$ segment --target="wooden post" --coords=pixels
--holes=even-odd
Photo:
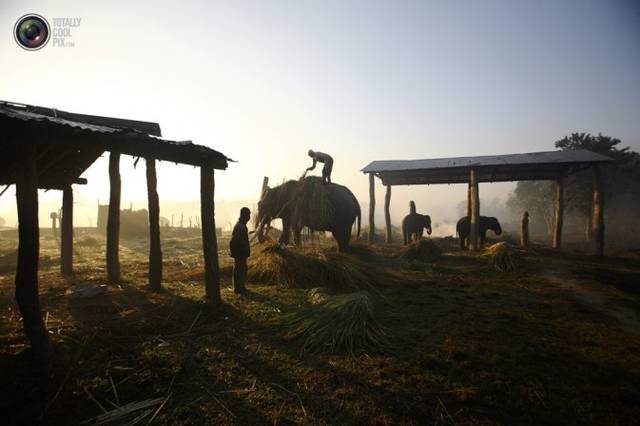
[[[206,296],[211,302],[220,303],[220,284],[217,241],[215,221],[214,198],[215,185],[213,168],[204,164],[201,168],[201,209],[202,231],[203,249],[205,269],[205,286]]]
[[[554,225],[552,237],[552,248],[557,249],[561,247],[562,230],[563,224],[564,202],[563,196],[564,190],[564,183],[562,178],[556,179],[555,190],[555,204]]]
[[[61,274],[66,276],[67,275],[73,275],[73,192],[70,184],[63,189],[63,202],[61,224]]]
[[[149,253],[149,283],[151,288],[156,291],[161,290],[162,272],[162,256],[160,234],[160,224],[159,220],[160,214],[159,199],[157,189],[157,179],[155,158],[145,158],[146,166],[147,191],[148,199],[149,225],[150,248]]]
[[[386,231],[385,239],[386,243],[391,243],[392,239],[392,233],[390,213],[391,185],[386,185],[385,203],[384,208]]]
[[[470,240],[469,249],[476,252],[479,248],[479,212],[480,208],[479,193],[477,178],[477,172],[473,167],[470,170],[470,200],[471,204],[470,227]]]
[[[106,254],[107,270],[108,279],[113,282],[118,282],[120,279],[119,244],[120,218],[121,188],[121,181],[119,169],[120,154],[116,152],[111,152],[109,159],[110,197],[107,224],[107,250]]]
[[[592,233],[595,244],[595,254],[601,257],[604,253],[604,231],[605,227],[604,220],[604,202],[601,171],[599,165],[595,164],[592,166],[593,176],[593,202]]]
[[[369,209],[369,222],[368,243],[371,244],[374,242],[375,236],[375,217],[374,219],[375,213],[375,180],[374,182],[375,177],[373,173],[369,173],[369,194],[370,198]]]
[[[524,247],[528,246],[529,242],[529,214],[527,210],[523,214],[521,221],[520,236],[520,244],[523,248]]]
[[[57,239],[57,226],[58,216],[56,212],[52,212],[50,213],[50,217],[52,220],[52,230],[54,239]]]
[[[38,279],[39,245],[38,196],[38,181],[35,157],[35,147],[29,143],[22,151],[23,155],[20,162],[20,167],[16,167],[16,196],[19,227],[18,233],[19,239],[17,267],[15,279],[15,294],[17,303],[23,322],[25,332],[31,344],[38,366],[46,377],[51,361],[52,349],[42,316],[39,300]]]
[[[466,216],[470,218],[471,216],[471,205],[472,205],[471,201],[472,197],[472,188],[470,183],[469,182],[468,189],[467,210]]]

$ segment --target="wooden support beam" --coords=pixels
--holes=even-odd
[[[470,218],[470,239],[469,250],[476,251],[479,249],[479,213],[480,209],[479,192],[477,176],[477,172],[475,168],[471,168],[470,171],[469,177],[471,213]]]
[[[526,210],[523,214],[521,221],[520,236],[520,246],[525,247],[527,247],[529,243],[529,214]]]
[[[386,230],[385,239],[386,243],[391,243],[392,239],[392,234],[391,221],[390,212],[391,190],[391,186],[387,184],[386,189],[385,200],[384,211]]]
[[[552,238],[552,248],[557,249],[561,248],[562,230],[563,225],[564,205],[564,182],[562,178],[558,178],[555,183],[555,201],[554,224]]]
[[[73,193],[71,185],[70,185],[63,189],[63,202],[61,224],[61,271],[62,275],[73,275]]]
[[[121,179],[119,169],[120,153],[116,152],[111,152],[109,158],[110,199],[109,204],[107,224],[107,245],[106,258],[108,279],[113,282],[120,282],[121,272],[119,258],[120,211],[121,197]]]
[[[370,198],[369,209],[369,222],[368,243],[371,244],[374,242],[375,238],[375,180],[374,182],[375,177],[373,173],[369,173],[369,194]]]
[[[148,201],[149,227],[150,246],[149,257],[149,283],[151,288],[156,291],[161,290],[162,272],[162,256],[160,234],[160,225],[159,220],[160,214],[159,199],[157,189],[157,183],[156,164],[154,158],[145,158]]]
[[[468,188],[468,192],[467,209],[467,214],[466,214],[470,219],[471,215],[471,208],[472,190],[471,185],[469,182]]]
[[[592,166],[593,176],[593,188],[592,231],[593,238],[595,245],[595,254],[598,256],[603,256],[604,252],[604,231],[605,227],[604,220],[604,201],[602,179],[600,167],[597,163]]]
[[[20,167],[16,167],[16,192],[17,210],[19,225],[19,240],[17,266],[15,281],[15,296],[22,318],[25,332],[31,344],[40,374],[47,376],[52,356],[52,349],[42,315],[39,300],[38,277],[39,251],[38,193],[37,170],[35,158],[35,150],[32,144],[27,144],[21,152]]]
[[[202,231],[203,249],[205,269],[205,286],[206,296],[212,303],[220,303],[220,282],[218,258],[217,238],[216,236],[214,194],[215,188],[214,173],[213,168],[206,166],[200,167],[201,175],[201,209]]]

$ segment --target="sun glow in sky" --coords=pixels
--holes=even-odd
[[[358,171],[372,160],[426,158],[552,150],[554,141],[574,131],[600,132],[622,139],[624,144],[640,151],[640,6],[630,1],[291,1],[184,1],[176,2],[144,1],[3,1],[0,6],[0,99],[53,107],[74,112],[160,122],[164,137],[208,145],[239,161],[217,175],[216,200],[256,200],[263,175],[275,182],[299,177],[310,162],[305,152],[310,148],[330,153],[335,159],[334,180],[350,187],[362,202],[367,202],[367,178]],[[18,48],[11,33],[17,19],[26,13],[38,13],[50,20],[59,17],[81,17],[81,27],[72,29],[73,47],[48,46],[33,53]],[[420,209],[444,218],[455,219],[455,206],[467,196],[465,186],[394,188],[393,217],[397,223],[413,198]],[[162,162],[158,169],[160,201],[197,201],[200,193],[197,169]],[[95,210],[95,202],[109,200],[106,157],[85,172],[90,184],[75,190],[80,209]],[[146,206],[144,168],[133,169],[133,158],[122,159],[123,205]],[[481,187],[482,198],[505,197],[513,184],[486,184]],[[15,209],[13,190],[0,198],[0,216],[13,217]],[[43,202],[60,203],[60,194],[53,191],[42,195]],[[48,208],[42,207],[41,218],[48,217]],[[85,214],[75,216],[81,225]],[[384,195],[379,185],[378,200]]]

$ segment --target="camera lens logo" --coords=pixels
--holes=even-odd
[[[38,50],[45,46],[49,40],[50,36],[50,27],[47,21],[42,16],[34,14],[28,14],[20,18],[17,22],[14,28],[14,37],[19,46],[27,50]]]

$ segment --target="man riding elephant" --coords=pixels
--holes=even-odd
[[[480,245],[484,245],[487,230],[492,230],[496,235],[500,235],[502,231],[500,224],[497,218],[491,217],[479,216],[478,229],[478,234],[480,238]],[[460,247],[464,249],[469,238],[470,234],[470,220],[469,216],[465,216],[458,221],[456,227],[457,233],[460,239]]]
[[[315,169],[317,162],[323,163],[324,165],[322,171],[322,178],[324,183],[331,183],[331,176],[333,164],[333,159],[330,155],[317,151],[309,150],[308,155],[313,159],[313,163],[310,167],[306,169],[304,176],[305,176],[307,172]]]

